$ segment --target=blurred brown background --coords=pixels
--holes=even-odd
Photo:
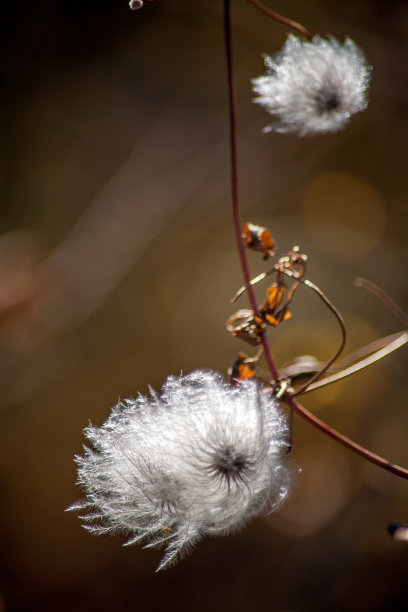
[[[65,508],[82,495],[75,485],[74,453],[80,453],[87,420],[101,424],[118,398],[146,391],[148,383],[159,389],[167,375],[205,366],[226,372],[240,350],[251,350],[224,332],[224,321],[233,313],[229,300],[241,283],[230,220],[225,81],[220,0],[159,0],[131,13],[125,0],[3,0],[0,10],[1,200],[0,233],[0,365],[1,611],[103,612],[117,610],[220,610],[286,612],[332,610],[386,611],[405,610],[408,545],[391,540],[386,531],[388,521],[408,521],[408,483],[367,464],[296,418],[292,463],[299,468],[290,502],[278,514],[255,521],[238,535],[202,541],[190,557],[162,574],[154,574],[161,552],[121,547],[121,538],[91,537]],[[270,226],[281,250],[299,244],[309,257],[309,278],[321,286],[344,314],[349,330],[348,350],[400,329],[400,325],[373,297],[352,285],[355,276],[366,276],[380,285],[407,311],[407,198],[408,4],[394,0],[276,1],[268,5],[304,23],[311,31],[355,39],[374,68],[369,107],[342,133],[314,139],[260,133],[270,117],[251,102],[250,79],[264,72],[260,53],[277,51],[285,39],[286,28],[267,19],[242,0],[232,2],[239,110],[240,184],[243,219]],[[305,398],[305,405],[347,435],[397,463],[408,466],[407,351],[403,350],[354,378]],[[279,364],[299,354],[313,354],[324,360],[339,342],[336,322],[313,295],[298,291],[291,320],[270,334]],[[266,269],[259,257],[250,254],[253,273]]]

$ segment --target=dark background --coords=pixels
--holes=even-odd
[[[220,610],[284,612],[327,610],[389,611],[406,609],[407,544],[393,541],[386,532],[388,521],[408,521],[408,483],[362,461],[296,417],[292,461],[296,475],[291,499],[278,514],[256,520],[236,536],[203,540],[192,554],[175,567],[155,575],[161,552],[121,547],[122,538],[92,537],[81,528],[77,517],[63,510],[82,495],[75,485],[74,454],[81,452],[86,423],[101,424],[118,398],[146,392],[148,384],[159,389],[167,375],[205,366],[226,372],[240,350],[252,351],[224,332],[224,321],[234,312],[228,301],[241,283],[230,218],[225,76],[220,0],[158,0],[133,13],[125,0],[43,0],[36,2],[3,0],[0,10],[0,188],[0,365],[1,611]],[[243,0],[232,1],[239,116],[240,191],[244,219],[270,227],[282,251],[298,244],[309,257],[308,277],[324,289],[346,318],[349,334],[348,351],[402,327],[373,296],[353,287],[353,277],[366,276],[380,285],[407,311],[407,115],[408,5],[394,0],[276,1],[268,5],[305,24],[312,31],[356,40],[374,68],[368,110],[354,117],[345,132],[314,139],[260,133],[270,117],[251,102],[250,79],[264,72],[261,52],[275,53],[285,40],[286,28],[265,18]],[[393,461],[408,466],[407,355],[405,349],[352,379],[305,397],[305,406],[347,435]],[[291,320],[270,333],[271,342],[279,365],[301,353],[328,359],[340,340],[335,320],[314,295],[298,291]],[[253,274],[266,268],[258,255],[249,254]]]

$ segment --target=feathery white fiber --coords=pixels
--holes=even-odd
[[[327,39],[316,36],[310,41],[302,40],[293,35],[289,35],[281,51],[274,56],[264,56],[267,74],[252,80],[253,89],[260,96],[253,100],[262,106],[277,119],[275,123],[266,127],[263,131],[298,132],[300,136],[336,131],[344,127],[351,115],[365,109],[367,105],[367,90],[370,78],[370,71],[360,50],[351,39],[347,38],[343,45],[331,36]]]
[[[78,481],[86,493],[86,499],[68,508],[89,512],[83,518],[86,529],[97,534],[124,531],[131,537],[126,544],[144,541],[148,547],[163,544],[167,551],[158,569],[164,568],[192,544],[207,534],[224,534],[239,527],[250,518],[260,513],[267,513],[278,507],[288,495],[290,472],[285,459],[287,448],[287,420],[276,399],[252,381],[245,381],[236,386],[226,383],[220,375],[212,371],[198,370],[185,376],[169,377],[164,385],[160,396],[151,390],[151,397],[144,396],[118,403],[102,427],[90,426],[84,432],[95,449],[85,448],[85,454],[76,458],[78,465]]]

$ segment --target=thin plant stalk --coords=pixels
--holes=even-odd
[[[401,332],[403,333],[393,335],[394,340],[387,344],[382,348],[360,360],[356,363],[339,371],[332,375],[318,381],[312,381],[306,388],[297,390],[292,396],[304,395],[307,393],[334,383],[358,372],[375,363],[399,348],[408,342],[408,332]]]
[[[359,277],[354,280],[354,285],[357,287],[363,287],[369,291],[385,304],[398,320],[408,329],[408,317],[390,297],[379,287],[371,281],[364,278]]]
[[[299,395],[304,391],[306,391],[310,385],[318,380],[331,366],[338,358],[343,351],[346,341],[346,337],[347,337],[345,324],[341,314],[323,292],[312,282],[306,279],[299,279],[299,281],[313,290],[328,307],[335,317],[340,327],[341,333],[341,340],[340,345],[336,351],[323,367],[310,378],[303,386],[296,390],[292,397]]]
[[[264,14],[281,23],[297,31],[304,36],[309,40],[312,40],[312,36],[309,32],[304,26],[297,22],[287,18],[266,7],[258,0],[247,0],[247,2],[251,4]]]
[[[324,433],[363,458],[381,468],[405,479],[408,479],[408,469],[404,468],[389,461],[351,440],[319,419],[291,397],[287,403],[303,418],[319,429]]]
[[[231,192],[233,220],[238,251],[245,284],[251,306],[255,316],[259,315],[255,294],[251,285],[251,281],[244,243],[243,245],[239,205],[238,189],[237,139],[236,134],[236,101],[231,36],[230,0],[224,0],[224,28],[228,81],[228,96],[230,139]],[[338,442],[372,463],[398,476],[408,480],[408,470],[389,461],[359,445],[316,417],[295,400],[289,397],[284,400],[290,408],[294,410],[307,421]],[[279,373],[275,364],[265,333],[261,334],[261,339],[267,363],[274,381],[279,381]]]
[[[228,100],[230,135],[230,159],[232,211],[234,224],[234,228],[239,258],[244,279],[250,304],[255,316],[259,316],[259,311],[254,290],[249,283],[251,279],[244,244],[242,238],[242,225],[240,216],[238,184],[238,170],[236,128],[236,99],[231,36],[230,0],[224,0],[224,26],[228,81]],[[265,331],[261,335],[261,340],[264,350],[264,354],[270,371],[275,382],[279,377],[279,373],[273,358],[266,336]]]

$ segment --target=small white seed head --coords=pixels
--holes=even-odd
[[[352,40],[348,38],[342,44],[332,37],[326,39],[315,36],[312,41],[302,40],[293,35],[289,35],[281,51],[274,56],[264,56],[267,74],[252,80],[253,90],[259,95],[253,101],[264,107],[277,120],[271,125],[266,127],[263,131],[296,132],[301,136],[321,133],[334,132],[344,127],[354,113],[364,110],[367,105],[367,90],[370,78],[370,68],[367,64],[362,53]]]

